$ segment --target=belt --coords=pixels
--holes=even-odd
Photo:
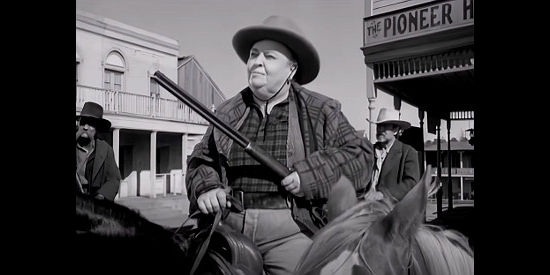
[[[233,190],[233,196],[242,203],[244,209],[289,209],[290,207],[287,200],[284,196],[277,192],[246,192],[239,190]]]

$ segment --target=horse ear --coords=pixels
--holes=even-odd
[[[431,166],[428,165],[425,172],[420,180],[405,196],[401,201],[396,204],[389,214],[377,222],[378,223],[372,226],[376,226],[384,232],[392,239],[398,236],[409,236],[424,220],[425,211],[427,202],[427,197],[429,188],[432,187],[433,183],[431,175]]]
[[[356,192],[354,187],[350,180],[346,176],[341,176],[340,178],[332,188],[328,199],[327,206],[327,220],[331,221],[344,212],[352,207],[357,204],[358,201],[356,196]]]

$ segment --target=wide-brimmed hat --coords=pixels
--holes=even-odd
[[[264,20],[262,24],[246,27],[238,31],[234,36],[232,42],[234,48],[240,58],[243,62],[247,63],[251,47],[257,42],[263,40],[272,40],[283,44],[289,48],[298,64],[298,69],[294,78],[296,82],[303,85],[308,83],[315,79],[319,72],[320,66],[320,62],[318,54],[312,43],[307,40],[298,26],[291,19],[281,16],[270,16]]]
[[[381,108],[379,112],[379,113],[377,121],[372,121],[367,118],[367,121],[371,123],[378,124],[393,124],[398,126],[402,129],[404,130],[410,127],[411,125],[410,123],[406,121],[400,120],[400,112],[396,110],[392,110],[385,108]]]
[[[81,113],[76,117],[79,118],[85,118],[92,119],[95,123],[97,125],[93,125],[100,131],[105,131],[111,128],[111,122],[103,118],[103,110],[102,106],[96,103],[92,102],[86,102],[83,107]]]

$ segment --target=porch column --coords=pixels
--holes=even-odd
[[[155,187],[156,173],[156,149],[157,137],[157,133],[158,132],[154,131],[150,133],[150,185],[151,191],[150,195],[152,199],[156,197]]]
[[[460,176],[460,199],[463,200],[464,200],[463,195],[463,176]],[[460,165],[461,170],[463,167],[463,151],[460,151],[459,153]]]
[[[182,174],[184,174],[186,173],[187,165],[187,157],[188,153],[187,152],[187,148],[188,134],[186,133],[184,133],[182,137]]]
[[[114,154],[115,162],[118,169],[120,169],[119,160],[119,145],[120,133],[120,129],[116,128],[113,128],[113,146],[112,146]],[[119,189],[115,198],[115,199],[119,199],[120,197],[120,191],[121,185],[119,185]]]
[[[439,118],[438,118],[436,127],[437,131],[437,152],[436,156],[437,166],[437,178],[441,180],[441,157],[440,159],[441,148],[440,129],[441,123]],[[437,203],[437,217],[441,217],[442,213],[442,194],[443,192],[442,188],[439,188],[436,195]],[[442,181],[439,185],[441,186],[442,185]]]
[[[451,122],[450,118],[447,118],[447,127],[448,153],[448,183],[449,181],[448,188],[448,211],[452,210],[453,206],[452,177],[451,170],[452,165],[451,140],[450,134],[451,126]]]
[[[423,129],[424,121],[424,110],[420,108],[418,108],[418,114],[420,122],[421,137],[422,143],[422,147],[420,148],[419,157],[419,165],[420,173],[421,177],[424,173],[426,164],[425,163],[425,158],[424,137],[424,127]],[[426,214],[427,209],[424,209],[424,216],[423,222],[425,223],[427,220],[427,212]],[[430,177],[433,175],[428,175],[426,176]]]
[[[420,175],[422,175],[424,173],[426,164],[425,163],[425,159],[424,140],[424,110],[420,108],[418,108],[418,114],[420,122],[420,126],[422,145],[420,153],[419,151],[420,160],[419,158],[420,171]],[[432,175],[427,175],[430,176]]]
[[[366,90],[367,96],[369,103],[369,120],[373,121],[376,119],[374,113],[376,97],[376,88],[374,84],[374,72],[372,68],[372,64],[367,64],[366,69]],[[368,122],[368,136],[371,143],[375,143],[376,137],[376,125],[372,123]]]
[[[464,200],[463,195],[463,176],[460,176],[460,199],[463,200]]]
[[[376,124],[368,122],[369,141],[374,144],[376,141]],[[375,113],[374,115],[375,104],[376,98],[369,98],[369,120],[371,121],[375,121]]]
[[[182,172],[181,176],[182,176],[181,180],[182,186],[182,194],[185,195],[187,194],[187,189],[185,179],[186,179],[187,163],[187,159],[188,151],[187,153],[188,133],[184,133],[182,137]]]
[[[113,131],[113,146],[114,156],[117,167],[119,167],[119,159],[120,135],[120,129],[116,128],[114,128]]]

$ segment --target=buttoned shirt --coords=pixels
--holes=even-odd
[[[375,167],[373,171],[373,176],[372,180],[371,189],[372,190],[376,191],[376,187],[380,176],[380,172],[382,168],[383,163],[387,156],[390,150],[393,145],[395,140],[394,140],[390,143],[385,145],[379,146],[375,146],[375,152],[376,160]]]

